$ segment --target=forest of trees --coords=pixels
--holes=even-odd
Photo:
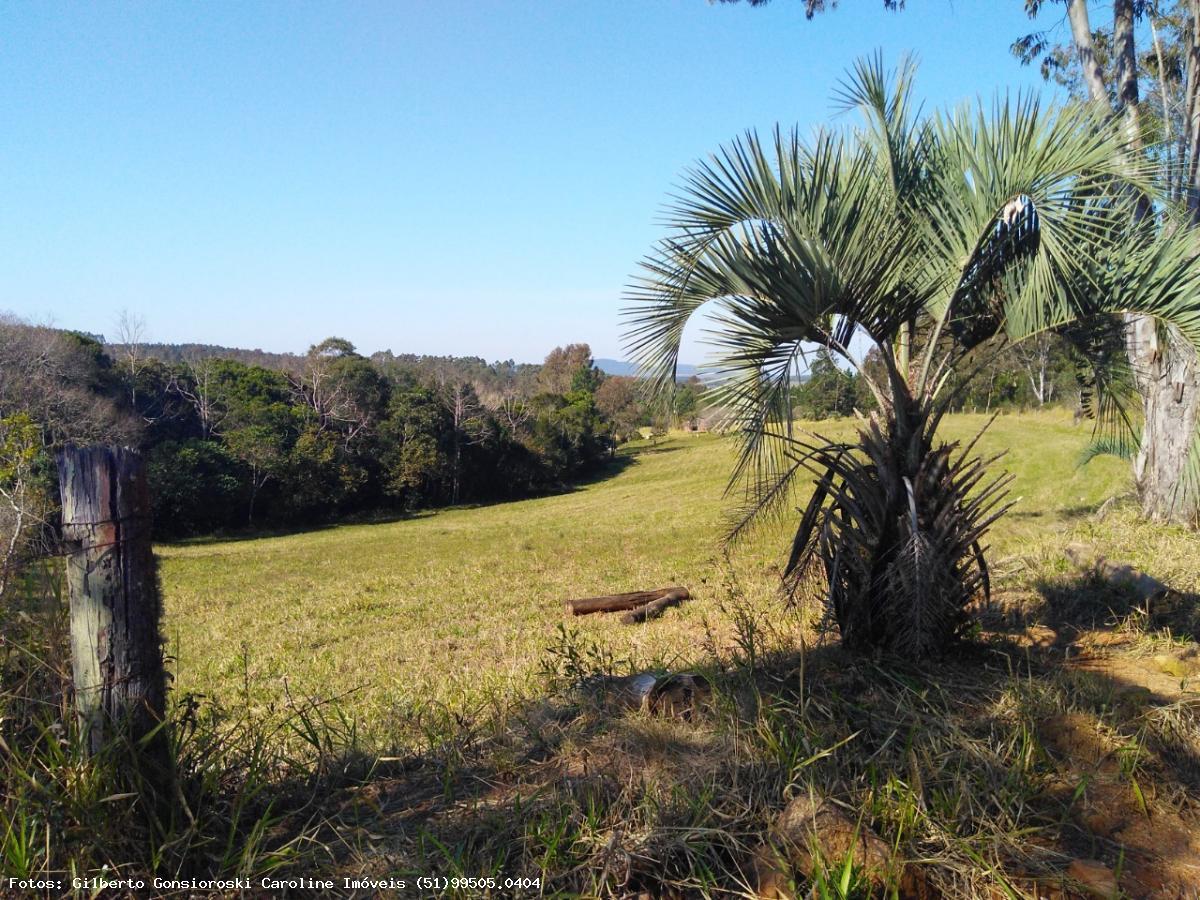
[[[950,373],[951,386],[958,389],[951,408],[961,412],[988,412],[1035,409],[1053,405],[1080,409],[1084,386],[1079,382],[1070,344],[1054,334],[1045,334],[1032,341],[1016,345],[996,347],[991,342],[978,351],[978,377],[960,379],[959,373]],[[792,408],[796,417],[816,420],[853,414],[856,409],[865,412],[875,408],[875,399],[859,374],[837,363],[826,349],[811,354],[805,379],[792,389]],[[874,349],[863,363],[868,367],[881,368]],[[963,368],[964,373],[972,370],[969,364]]]
[[[0,527],[5,571],[10,570],[22,542],[54,523],[53,451],[66,443],[114,443],[138,447],[147,458],[157,535],[172,538],[250,527],[292,527],[366,513],[412,510],[458,503],[507,499],[561,489],[609,460],[616,444],[652,422],[631,378],[607,378],[593,366],[590,347],[578,343],[555,349],[542,365],[490,364],[474,359],[359,354],[348,341],[329,337],[301,356],[193,347],[181,351],[137,341],[137,328],[123,327],[124,342],[106,345],[94,336],[37,326],[6,317],[0,321]]]

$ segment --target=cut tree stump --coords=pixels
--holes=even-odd
[[[688,590],[683,587],[675,586],[661,589],[570,600],[565,603],[565,610],[572,615],[577,616],[595,613],[633,610],[672,596],[675,603],[691,598]]]

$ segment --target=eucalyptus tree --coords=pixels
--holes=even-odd
[[[1153,194],[1154,184],[1124,153],[1123,132],[1081,104],[1052,109],[1025,95],[924,118],[914,106],[910,63],[887,76],[878,57],[858,64],[839,90],[840,102],[865,114],[863,127],[844,132],[822,131],[811,142],[777,128],[769,141],[750,133],[690,169],[666,214],[669,232],[648,255],[628,296],[628,350],[661,390],[671,389],[684,327],[703,310],[710,310],[722,381],[715,402],[727,409],[741,443],[731,484],[745,493],[730,533],[735,538],[761,516],[784,513],[805,481],[813,488],[803,508],[784,572],[794,596],[814,591],[825,600],[847,646],[921,658],[942,650],[964,632],[971,599],[990,590],[982,537],[1004,508],[1004,476],[991,476],[972,448],[939,440],[937,426],[975,370],[982,346],[1031,340],[1048,331],[1072,329],[1077,338],[1130,313],[1148,315],[1200,346],[1199,272],[1189,245],[1174,232],[1133,214],[1137,198]],[[827,351],[858,372],[878,404],[850,442],[800,432],[793,424],[787,397],[800,361],[813,349]],[[1098,384],[1103,409],[1115,409],[1102,377]]]

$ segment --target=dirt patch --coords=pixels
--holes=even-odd
[[[1130,897],[1200,898],[1200,819],[1192,809],[1177,809],[1150,789],[1150,777],[1140,774],[1129,760],[1128,748],[1098,727],[1094,719],[1082,713],[1070,713],[1045,719],[1039,726],[1040,738],[1056,759],[1064,785],[1071,786],[1070,815],[1080,832],[1080,850],[1092,850],[1118,872],[1119,887]]]
[[[1068,658],[1067,669],[1091,673],[1109,679],[1117,691],[1147,691],[1157,702],[1175,702],[1191,696],[1200,702],[1200,674],[1195,674],[1195,660],[1185,653],[1160,653],[1150,657],[1138,657],[1128,653],[1092,652],[1086,650]]]

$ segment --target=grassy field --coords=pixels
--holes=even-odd
[[[524,693],[564,619],[563,599],[674,584],[687,585],[697,599],[646,628],[625,628],[609,617],[588,617],[569,623],[593,635],[619,657],[649,662],[679,659],[681,665],[694,664],[707,629],[728,630],[720,608],[736,593],[764,610],[772,609],[787,525],[767,528],[722,556],[723,491],[732,463],[732,445],[721,437],[681,435],[655,446],[635,445],[622,450],[618,472],[567,494],[479,508],[445,510],[385,524],[350,525],[288,536],[159,547],[170,651],[176,658],[176,688],[231,700],[247,691],[258,705],[280,701],[286,683],[294,693],[338,694],[357,689],[346,703],[373,728],[387,729],[393,712],[431,699],[457,705],[508,692]],[[1113,459],[1098,459],[1082,470],[1075,463],[1088,435],[1063,412],[996,418],[981,445],[981,453],[1007,452],[998,466],[1017,476],[1010,493],[1018,504],[991,534],[993,562],[1056,545],[1107,498],[1128,490],[1128,467]],[[968,439],[986,422],[985,416],[952,417],[943,430],[949,439]],[[833,434],[849,433],[849,422],[811,426]]]
[[[786,610],[776,590],[789,522],[770,523],[725,555],[720,545],[732,444],[715,436],[684,436],[624,449],[605,476],[562,496],[272,537],[194,542],[158,547],[176,700],[198,692],[211,700],[173,706],[171,797],[115,763],[128,754],[120,742],[89,758],[64,690],[65,619],[52,565],[45,567],[45,597],[6,625],[0,698],[0,875],[34,877],[88,873],[336,878],[335,895],[358,899],[387,892],[361,879],[449,878],[410,892],[422,896],[1061,898],[1101,896],[1192,898],[1200,887],[1200,536],[1139,522],[1126,464],[1109,458],[1075,466],[1088,434],[1060,412],[997,418],[979,448],[1012,473],[1015,508],[991,532],[994,605],[977,611],[979,632],[952,655],[917,666],[847,654],[808,610]],[[673,583],[688,585],[696,598],[654,622],[628,627],[604,615],[567,620],[563,599]],[[637,672],[691,669],[710,687],[671,708],[626,703],[620,679]],[[1176,589],[1150,601],[1065,559],[1069,541],[1150,572]],[[944,425],[948,440],[973,437],[985,419],[960,415]],[[849,421],[813,426],[836,436],[850,432]]]

